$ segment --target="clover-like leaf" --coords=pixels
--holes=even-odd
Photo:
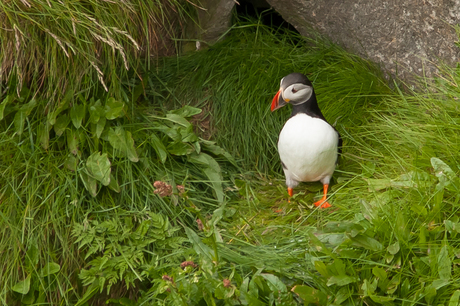
[[[110,160],[108,158],[106,153],[101,154],[100,152],[96,152],[89,156],[86,163],[86,167],[88,174],[98,181],[100,181],[104,186],[108,186],[110,182],[111,166]]]
[[[112,120],[121,116],[124,107],[124,103],[120,101],[115,100],[113,97],[111,97],[107,99],[104,109],[105,109],[105,118],[109,120]]]
[[[131,161],[136,162],[139,160],[134,144],[134,140],[130,132],[125,130],[121,127],[117,127],[114,129],[110,128],[108,134],[108,138],[109,142],[116,151],[123,156],[128,157]]]
[[[70,117],[75,128],[79,129],[85,116],[85,106],[83,105],[75,105],[71,108],[70,113]]]
[[[20,281],[14,285],[11,289],[16,292],[24,295],[28,293],[30,289],[30,287],[31,275],[28,275],[25,280]]]

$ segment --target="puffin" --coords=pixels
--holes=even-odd
[[[320,181],[323,185],[323,197],[313,205],[322,208],[327,208],[331,206],[327,201],[327,194],[330,181],[335,170],[342,141],[339,133],[332,125],[327,122],[318,105],[312,82],[302,73],[292,73],[281,79],[280,87],[272,101],[271,108],[272,112],[288,104],[292,104],[292,112],[290,117],[284,125],[279,135],[278,150],[286,180],[289,197],[293,197],[293,189],[301,182],[311,182]]]

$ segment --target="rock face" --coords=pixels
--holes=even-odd
[[[197,11],[199,26],[194,26],[193,29],[195,33],[191,35],[202,41],[209,43],[215,42],[218,39],[228,30],[231,25],[232,10],[235,4],[235,0],[201,0],[200,5],[197,9]],[[200,45],[196,45],[198,50]]]
[[[430,77],[436,70],[433,64],[439,58],[452,65],[459,61],[460,50],[455,44],[459,39],[453,26],[460,24],[460,0],[392,0],[388,1],[376,0],[267,0],[267,2],[303,35],[308,36],[312,27],[347,49],[380,64],[387,71],[403,79],[407,77],[409,72],[421,75],[425,72]]]
[[[460,24],[460,0],[391,0],[387,1],[377,0],[266,0],[267,5],[273,7],[284,19],[298,30],[303,36],[310,36],[312,28],[329,38],[349,51],[356,53],[381,65],[383,69],[391,74],[404,79],[413,73],[430,76],[436,72],[434,63],[441,59],[451,65],[457,63],[460,58],[460,49],[455,44],[459,39],[454,26]],[[205,0],[200,1],[207,10],[199,13],[203,39],[209,41],[215,40],[218,36],[224,33],[230,24],[231,10],[237,1],[231,0]],[[263,0],[246,0],[245,3],[252,3],[260,7]]]

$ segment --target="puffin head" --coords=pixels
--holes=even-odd
[[[281,79],[279,91],[278,91],[273,99],[271,106],[271,112],[289,103],[293,105],[298,105],[307,102],[311,97],[313,93],[313,87],[311,81],[304,75],[300,73],[292,73]]]

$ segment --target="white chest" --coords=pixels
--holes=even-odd
[[[297,114],[286,122],[280,134],[278,144],[278,149],[281,160],[286,168],[284,170],[287,180],[292,180],[297,182],[304,181],[316,181],[325,179],[329,180],[334,171],[337,158],[338,134],[333,127],[323,120],[317,118],[313,118],[305,114]]]

